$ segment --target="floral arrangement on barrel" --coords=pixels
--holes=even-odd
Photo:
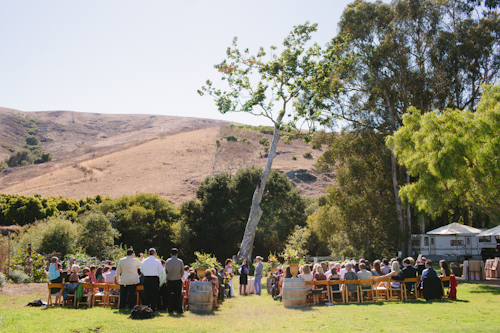
[[[197,258],[195,260],[190,266],[195,269],[199,279],[203,279],[205,271],[207,269],[217,268],[217,269],[221,268],[221,266],[216,257],[211,254],[203,253],[197,251],[193,254],[195,254]]]
[[[290,268],[291,272],[294,277],[297,277],[299,264],[303,261],[298,251],[297,250],[289,249],[289,250],[282,253],[281,256],[282,256],[284,260],[286,265],[290,266]]]

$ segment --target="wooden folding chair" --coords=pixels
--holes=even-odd
[[[78,288],[77,286],[77,288],[70,293],[69,291],[67,294],[67,298],[66,302],[64,299],[62,302],[63,306],[67,305],[72,303],[74,307],[75,306],[76,306],[77,301],[76,300],[76,296]],[[71,297],[72,299],[71,303],[69,303],[69,300]]]
[[[448,277],[444,277],[440,278],[443,291],[443,299],[449,299],[449,295],[451,290],[451,284],[450,280],[451,278],[449,275]],[[444,282],[445,282],[448,281],[448,286],[446,287],[444,286]]]
[[[144,286],[142,285],[138,285],[136,288],[136,305],[140,305],[141,304],[140,302],[139,291],[144,291]]]
[[[189,291],[190,286],[183,283],[182,288],[182,307],[184,311],[188,310],[189,308],[189,301],[188,297]]]
[[[365,294],[366,292],[367,296],[366,302],[375,302],[375,296],[374,283],[373,279],[362,279],[364,280],[359,280],[360,297],[361,303],[365,302],[364,299],[364,292]],[[363,284],[369,284],[369,288],[364,287],[363,288]]]
[[[381,297],[382,294],[383,296],[383,300],[388,300],[388,287],[387,287],[389,279],[388,277],[379,277],[375,276],[371,278],[374,280],[374,288],[376,296],[376,302],[377,300],[378,302]],[[378,278],[377,280],[375,279]]]
[[[342,288],[344,281],[343,279],[338,279],[340,280],[330,280],[329,282],[330,298],[330,302],[333,303],[335,299],[334,296],[334,294],[338,294],[342,297],[340,297],[340,301],[343,303],[345,303],[345,299],[343,296],[344,292]],[[335,285],[337,285],[339,286],[339,290],[333,290],[333,286]]]
[[[494,261],[490,267],[485,267],[486,272],[487,271],[490,271],[490,277],[497,277],[497,272],[496,272],[499,265],[500,258],[495,256]],[[494,272],[496,273],[493,273]]]
[[[120,291],[120,285],[116,284],[108,284],[107,288],[108,288],[107,304],[109,308],[112,300],[113,300],[116,302],[116,306],[119,307],[120,299],[120,294],[119,289]],[[115,294],[115,291],[118,290],[118,294]]]
[[[63,294],[64,286],[62,283],[49,283],[48,286],[48,299],[47,306],[56,305],[62,305],[63,298]],[[51,291],[52,288],[60,288],[60,292],[59,290],[57,293],[52,294]],[[52,297],[56,297],[56,299],[59,298],[59,300],[55,305],[52,301]]]
[[[420,278],[414,277],[416,278],[407,278],[402,281],[403,292],[404,298],[405,301],[412,297],[407,295],[411,294],[411,290],[407,290],[406,282],[407,283],[413,283],[413,288],[414,292],[413,297],[416,299],[414,300],[418,300],[418,292],[417,287],[419,279]]]
[[[354,291],[356,294],[356,302],[359,303],[360,301],[360,289],[359,280],[344,280],[343,288],[345,291],[345,303],[350,303],[349,301],[349,297]],[[349,285],[354,285],[356,286],[356,290],[349,291],[348,288]]]
[[[403,288],[400,281],[389,279],[387,284],[388,288],[388,299],[389,301],[394,300],[398,300],[402,301],[404,300],[403,293]],[[391,282],[395,283],[399,283],[399,287],[393,287],[391,284]],[[396,298],[393,296],[396,295]]]
[[[312,287],[314,286],[315,282],[313,281],[305,281],[305,285],[307,286],[311,286],[311,288],[309,291],[307,291],[306,306],[307,304],[311,305],[315,305],[316,303],[317,298],[316,298],[314,293],[313,290],[314,290]]]
[[[93,305],[91,306],[100,305],[105,306],[107,305],[108,285],[105,283],[97,283],[93,286],[99,290],[95,290],[93,297]]]
[[[84,293],[81,300],[76,302],[76,305],[77,307],[81,305],[81,304],[86,305],[89,307],[91,307],[93,303],[94,289],[94,285],[92,284],[83,283],[82,286],[84,290]],[[86,301],[82,301],[85,297]]]
[[[315,282],[314,285],[317,290],[322,290],[321,294],[319,294],[319,299],[323,301],[327,301],[331,303],[330,296],[329,280],[321,280],[319,281],[313,281]],[[323,286],[326,286],[326,290],[324,290]]]
[[[470,277],[471,273],[479,273],[480,277],[480,281],[483,281],[484,279],[484,273],[482,267],[482,260],[469,260],[468,263],[468,280],[470,280]]]

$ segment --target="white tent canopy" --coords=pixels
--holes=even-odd
[[[481,236],[500,236],[500,225],[498,226],[488,230],[486,230],[477,235],[478,237]]]
[[[451,223],[451,224],[435,229],[426,233],[429,235],[447,235],[468,236],[473,236],[477,235],[482,232],[481,231],[480,229],[475,228],[461,224],[457,223]]]

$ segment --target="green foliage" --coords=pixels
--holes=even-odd
[[[486,86],[476,112],[447,109],[440,112],[431,112],[423,115],[413,107],[403,118],[404,126],[387,139],[388,146],[392,147],[401,164],[408,168],[411,175],[418,178],[412,183],[404,186],[400,192],[402,198],[416,204],[418,208],[434,216],[439,215],[457,201],[464,205],[477,207],[487,213],[497,221],[500,221],[500,207],[498,200],[500,193],[500,86]]]
[[[0,162],[0,171],[8,168],[9,167],[7,163],[4,161],[2,162]]]
[[[40,140],[35,136],[31,135],[26,138],[26,145],[31,146],[40,146]]]
[[[312,157],[312,153],[310,152],[305,152],[303,155],[304,158],[311,159]]]
[[[229,135],[225,137],[227,141],[232,142],[237,142],[238,140],[239,139],[235,136],[233,135]]]
[[[78,236],[80,245],[88,255],[97,257],[103,259],[109,248],[113,248],[115,239],[119,237],[120,233],[111,226],[115,221],[115,215],[109,211],[106,215],[102,211],[94,210],[83,215],[80,219],[81,228]]]
[[[239,141],[242,143],[252,144],[251,143],[251,141],[246,138],[244,138]]]
[[[322,147],[320,143],[315,142],[315,143],[312,144],[312,149],[321,149],[321,147]]]
[[[172,224],[177,221],[179,217],[178,213],[173,204],[155,194],[150,194],[144,193],[131,196],[123,196],[117,199],[106,199],[96,207],[105,214],[110,213],[115,214],[115,227],[121,235],[117,240],[117,243],[126,244],[141,252],[155,246],[160,256],[168,256],[169,252],[173,245],[170,237]]]
[[[207,178],[202,182],[197,190],[196,194],[199,201],[189,201],[180,205],[180,215],[182,222],[176,235],[182,233],[182,237],[176,236],[176,239],[183,239],[190,247],[188,251],[189,261],[194,261],[192,253],[197,250],[214,254],[219,258],[231,258],[236,252],[244,232],[255,187],[260,178],[262,170],[254,167],[239,169],[234,176],[226,173],[216,174],[211,178]],[[264,211],[255,236],[255,250],[259,253],[277,252],[282,250],[285,244],[287,235],[292,231],[295,225],[304,225],[306,218],[304,212],[305,204],[298,190],[293,188],[285,175],[272,170],[266,185],[266,194],[263,198],[262,207]]]
[[[371,259],[388,255],[397,251],[398,247],[399,227],[395,212],[394,195],[392,191],[391,174],[391,161],[385,145],[383,134],[379,133],[366,131],[361,133],[349,132],[333,136],[329,149],[318,160],[316,167],[323,171],[335,169],[337,173],[336,182],[328,189],[328,200],[321,199],[322,206],[308,220],[309,227],[316,232],[316,236],[323,242],[327,241],[332,252],[337,255],[352,256],[364,255]],[[328,234],[328,239],[322,238]]]
[[[260,144],[264,146],[269,146],[270,144],[269,139],[266,137],[262,137],[259,141]]]
[[[263,150],[264,148],[264,152],[269,152],[270,148],[269,146],[264,146]]]
[[[11,270],[10,273],[9,277],[12,282],[16,284],[25,283],[29,283],[30,281],[30,280],[29,276],[22,271],[20,270]]]
[[[280,256],[288,263],[298,263],[301,257],[308,254],[307,245],[308,247],[309,239],[311,234],[310,230],[306,227],[297,226],[294,227],[293,233],[288,236],[286,245],[283,252]]]
[[[292,160],[297,160],[297,158],[294,154],[294,156],[292,156]]]
[[[38,252],[49,254],[55,252],[64,255],[75,252],[79,232],[77,226],[69,220],[68,220],[63,217],[56,217],[46,220],[45,222],[39,223],[34,227],[41,236],[40,244],[34,249]]]
[[[9,265],[11,272],[20,271],[25,274],[29,274],[27,275],[27,281],[24,281],[16,282],[14,283],[31,282],[45,282],[47,278],[47,273],[45,269],[45,260],[44,256],[40,254],[33,251],[29,254],[28,248],[26,248],[18,251],[16,255],[10,260]],[[19,278],[23,277],[20,273]],[[12,272],[10,277],[12,280]],[[28,276],[31,275],[31,278]]]

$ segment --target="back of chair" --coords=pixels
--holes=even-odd
[[[342,285],[344,284],[344,280],[342,279],[338,279],[340,280],[329,280],[329,285]]]
[[[419,279],[419,277],[414,277],[416,278],[406,278],[401,282],[406,283],[418,283]]]
[[[363,288],[363,284],[367,284],[371,285],[369,286],[370,290],[373,286],[374,281],[371,279],[365,279],[361,280],[358,280],[358,282],[361,286],[361,288]]]
[[[344,280],[344,285],[359,285],[359,280]]]
[[[48,286],[49,289],[54,288],[58,288],[63,289],[64,287],[65,286],[61,283],[49,283]]]
[[[500,259],[499,257],[495,257],[494,261],[492,265],[491,270],[497,270]]]
[[[143,291],[144,290],[144,286],[143,285],[140,285],[136,286],[136,292],[139,291]]]
[[[469,272],[481,272],[481,265],[482,261],[480,260],[469,260]]]
[[[97,288],[105,290],[108,288],[108,284],[104,283],[97,283],[93,285],[95,289],[96,288]]]
[[[440,280],[441,278],[441,282],[443,282],[450,281],[451,277],[449,276],[445,277],[441,277]]]
[[[329,285],[329,281],[327,280],[321,280],[319,281],[313,281],[315,286],[327,286]]]
[[[312,286],[316,283],[313,281],[305,281],[305,285],[307,286],[308,285]]]
[[[95,285],[86,283],[82,283],[82,287],[85,289],[90,289],[90,292],[93,292],[93,288],[95,288]]]
[[[120,285],[118,284],[109,284],[107,285],[108,289],[118,289],[118,290],[120,289]]]

